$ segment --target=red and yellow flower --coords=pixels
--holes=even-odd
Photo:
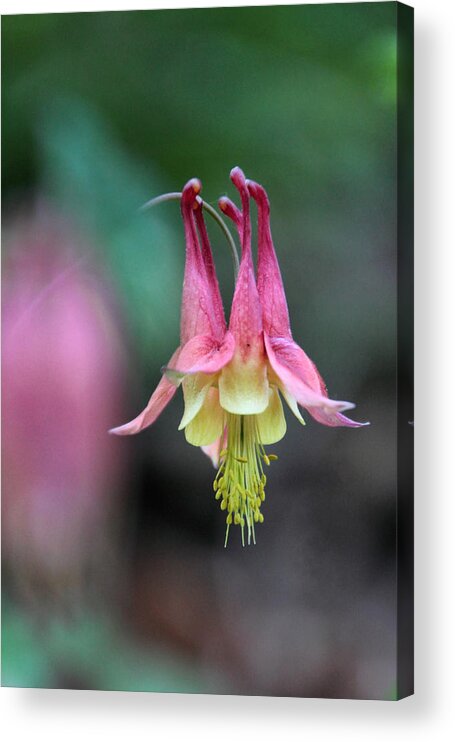
[[[276,456],[265,452],[264,446],[278,442],[286,433],[286,424],[281,401],[282,396],[296,417],[304,424],[298,405],[304,408],[320,423],[330,426],[359,427],[365,425],[351,420],[341,413],[353,407],[351,403],[330,399],[323,381],[314,364],[292,338],[286,299],[270,229],[270,209],[266,191],[255,182],[246,179],[239,167],[231,171],[231,179],[240,194],[241,210],[225,196],[219,202],[220,210],[234,222],[239,233],[242,250],[228,328],[226,323],[210,245],[202,213],[201,184],[197,179],[190,180],[182,191],[181,208],[185,231],[186,257],[181,316],[181,344],[163,370],[163,376],[144,411],[129,423],[111,431],[120,435],[135,434],[153,423],[181,385],[183,389],[185,407],[179,429],[184,429],[187,442],[203,448],[218,468],[214,483],[215,495],[226,514],[226,542],[231,524],[240,525],[243,543],[246,529],[248,541],[255,540],[255,524],[263,521],[261,507],[265,497],[266,468]],[[258,212],[258,260],[256,281],[252,257],[250,198],[256,200]]]

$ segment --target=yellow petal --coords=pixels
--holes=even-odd
[[[275,443],[283,438],[286,432],[286,422],[281,402],[278,391],[276,387],[270,387],[270,400],[267,409],[256,417],[260,439],[262,444],[266,445]]]
[[[302,425],[306,425],[305,421],[301,415],[296,399],[288,392],[284,388],[280,388],[281,393],[283,396],[288,406],[292,412]]]
[[[260,356],[252,357],[245,362],[237,354],[229,364],[222,369],[219,379],[220,404],[228,412],[241,415],[260,414],[267,408],[269,401],[269,390],[267,378],[267,365]]]
[[[209,389],[215,377],[214,375],[207,376],[206,374],[200,373],[185,377],[182,384],[185,404],[184,413],[178,429],[181,430],[189,424],[199,412],[206,398]]]
[[[210,387],[200,410],[190,423],[186,426],[185,431],[186,440],[191,444],[197,446],[206,446],[214,442],[223,433],[224,423],[224,413],[219,403],[219,394],[216,388]]]

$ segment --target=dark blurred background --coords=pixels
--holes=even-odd
[[[4,685],[331,697],[394,698],[396,693],[395,541],[396,109],[396,4],[384,3],[12,16],[2,18],[3,108],[3,677]],[[180,392],[156,424],[137,437],[112,439],[106,429],[129,420],[143,408],[177,342],[185,244],[177,205],[170,203],[139,215],[137,208],[157,193],[180,189],[191,176],[200,177],[209,203],[226,193],[235,198],[228,176],[235,164],[267,188],[272,206],[272,228],[286,288],[295,338],[317,364],[332,396],[357,402],[356,419],[372,421],[369,429],[326,429],[309,418],[304,429],[289,415],[287,436],[272,449],[280,455],[269,476],[264,525],[258,528],[256,547],[242,548],[236,532],[224,550],[224,520],[213,497],[211,463],[176,430],[183,407]],[[227,310],[234,287],[230,257],[219,227],[208,224]]]

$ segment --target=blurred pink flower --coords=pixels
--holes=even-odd
[[[81,569],[99,538],[119,470],[119,459],[104,431],[120,408],[120,361],[118,340],[109,300],[105,289],[88,260],[89,248],[70,225],[48,210],[41,209],[38,216],[30,221],[19,220],[6,239],[3,281],[3,500],[4,550],[14,569],[20,565],[29,573],[37,572],[41,577]]]

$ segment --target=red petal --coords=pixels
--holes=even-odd
[[[370,425],[370,422],[360,422],[354,421],[339,412],[329,412],[326,410],[315,408],[308,408],[308,410],[314,419],[322,424],[332,427],[337,427],[342,426],[356,428]]]
[[[212,374],[216,373],[229,363],[233,356],[235,348],[235,341],[233,335],[228,331],[221,343],[217,342],[212,336],[204,335],[199,335],[191,339],[181,350],[178,360],[175,364],[171,363],[165,368],[165,372],[172,377],[178,383],[179,377],[183,378],[185,375],[199,373]]]
[[[133,420],[121,426],[109,430],[109,433],[120,435],[130,435],[135,434],[148,427],[156,420],[175,394],[178,387],[168,379],[163,376],[151,397],[145,409]],[[170,365],[176,363],[180,352],[180,348],[178,348],[169,361]]]
[[[202,210],[202,206],[197,198],[196,202],[198,206],[194,213],[196,222],[200,236],[202,252],[202,256],[205,267],[209,287],[211,295],[213,308],[212,327],[215,337],[221,339],[224,335],[226,331],[226,324],[223,306],[211,248]]]
[[[185,186],[182,193],[181,208],[184,225],[186,246],[186,259],[182,297],[181,320],[181,343],[184,344],[193,337],[200,334],[215,335],[218,330],[218,316],[214,310],[212,293],[201,251],[199,247],[195,223],[194,208],[197,196],[201,189],[201,183],[196,179],[192,179]]]
[[[323,382],[314,364],[296,343],[286,338],[271,338],[265,335],[265,344],[269,361],[274,371],[288,392],[296,398],[299,404],[306,408],[317,421],[328,426],[337,426],[360,427],[369,423],[359,423],[351,420],[340,413],[355,406],[351,403],[329,399]]]
[[[250,194],[257,204],[258,212],[258,259],[257,282],[258,292],[262,307],[264,328],[265,332],[272,336],[285,337],[291,338],[290,322],[286,298],[279,266],[272,239],[270,224],[270,206],[266,191],[258,184],[248,179],[247,186]]]
[[[235,337],[236,343],[244,359],[250,354],[250,350],[262,344],[262,312],[255,280],[251,251],[251,226],[249,206],[249,196],[244,175],[240,168],[234,168],[231,172],[231,178],[240,193],[242,202],[242,256],[233,299],[229,327]]]

